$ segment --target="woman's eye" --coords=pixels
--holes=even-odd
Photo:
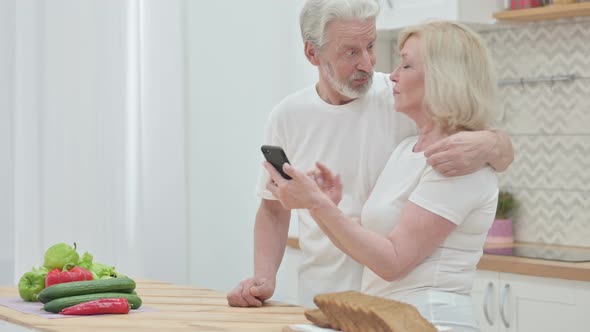
[[[401,67],[404,69],[407,69],[411,67],[409,65],[405,65]]]
[[[355,55],[356,52],[353,50],[348,50],[346,53],[346,55],[351,56]]]

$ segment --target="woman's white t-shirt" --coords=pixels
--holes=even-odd
[[[413,152],[413,148],[417,141],[417,137],[409,137],[400,143],[389,159],[361,213],[361,222],[365,228],[387,236],[398,222],[403,206],[409,201],[454,223],[458,226],[437,249],[406,276],[393,282],[386,281],[367,268],[364,269],[361,289],[364,293],[399,300],[415,305],[424,317],[443,326],[445,322],[461,320],[469,326],[472,317],[455,317],[459,315],[471,315],[470,294],[476,266],[481,256],[486,235],[494,218],[497,204],[498,186],[495,171],[490,167],[485,167],[471,174],[457,177],[446,177],[434,170],[427,163],[423,152]],[[457,313],[456,307],[462,305],[467,309]]]

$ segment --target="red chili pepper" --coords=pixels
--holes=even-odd
[[[108,314],[126,314],[130,311],[130,306],[126,298],[105,298],[81,303],[64,309],[60,311],[60,314],[67,315],[85,315]]]
[[[81,267],[72,264],[68,264],[61,270],[58,268],[52,270],[48,273],[46,277],[45,282],[46,287],[56,284],[77,281],[92,280],[93,277],[91,272]]]

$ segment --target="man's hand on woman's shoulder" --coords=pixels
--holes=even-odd
[[[493,163],[509,152],[512,153],[511,146],[509,151],[499,148],[497,132],[483,130],[485,131],[464,131],[456,133],[429,146],[425,151],[425,155],[428,159],[427,162],[437,171],[445,176],[459,176],[472,173],[489,164],[498,170]]]

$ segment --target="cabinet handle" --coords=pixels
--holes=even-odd
[[[487,321],[490,326],[494,326],[494,318],[490,318],[490,316],[488,308],[490,293],[492,293],[494,287],[492,282],[489,282],[487,287],[485,296],[484,297],[484,314]]]
[[[502,296],[500,311],[501,316],[503,323],[506,328],[510,328],[509,319],[506,318],[505,310],[506,308],[505,303],[508,298],[508,294],[510,290],[510,285],[506,284],[504,288],[505,288],[503,293]]]
[[[393,5],[392,0],[387,0],[388,6],[389,4],[390,9],[393,9]]]

